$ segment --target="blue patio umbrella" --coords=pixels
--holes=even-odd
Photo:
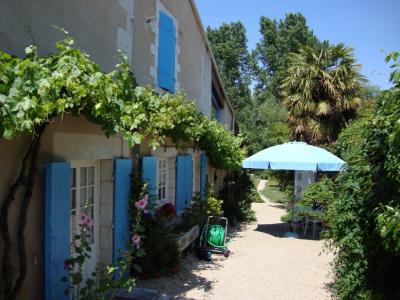
[[[329,152],[321,148],[302,142],[291,142],[271,147],[263,150],[245,159],[242,163],[243,168],[258,169],[287,170],[320,171],[340,171],[346,166],[346,162]]]
[[[274,146],[263,150],[249,157],[242,162],[243,168],[258,169],[286,170],[303,171],[339,171],[345,168],[346,162],[329,152],[321,148],[302,142],[290,142],[283,144]],[[284,236],[291,237],[298,237],[297,233],[293,232],[287,232]],[[292,227],[293,229],[294,211],[294,201],[293,199],[292,212]]]

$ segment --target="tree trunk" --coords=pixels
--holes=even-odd
[[[30,169],[28,171],[26,183],[25,193],[20,206],[20,214],[18,220],[17,238],[18,240],[19,268],[19,275],[12,291],[10,299],[15,299],[22,286],[23,283],[26,277],[27,269],[27,258],[25,246],[25,235],[24,235],[27,219],[27,215],[33,191],[37,170],[37,165],[41,143],[41,138],[46,126],[44,123],[38,130],[36,138],[36,142],[33,149],[31,159]]]
[[[26,256],[24,231],[26,223],[26,218],[30,200],[32,196],[32,192],[37,169],[37,163],[40,146],[40,141],[47,124],[43,124],[35,131],[35,135],[30,143],[28,148],[24,156],[18,177],[11,186],[6,198],[2,203],[0,214],[0,233],[4,243],[2,263],[2,286],[5,299],[15,299],[19,291],[26,276],[27,267],[27,260]],[[11,263],[10,256],[12,248],[12,244],[10,234],[8,223],[9,211],[11,204],[15,201],[17,192],[25,186],[25,192],[20,207],[17,229],[19,264],[19,276],[13,288],[15,271]]]

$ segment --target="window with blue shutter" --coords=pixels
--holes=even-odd
[[[114,159],[114,190],[113,213],[113,221],[114,225],[113,232],[113,261],[115,265],[120,257],[120,251],[127,249],[127,245],[129,241],[130,235],[129,205],[131,189],[131,179],[130,175],[132,170],[132,163],[131,159]]]
[[[176,43],[176,29],[173,21],[171,17],[164,13],[160,11],[159,14],[159,37],[158,60],[158,70],[157,74],[158,80],[158,86],[163,89],[167,90],[172,93],[176,92],[175,91],[175,82],[176,80],[175,75]]]
[[[205,153],[201,154],[200,161],[201,166],[200,167],[200,197],[203,201],[205,198],[205,193],[207,181],[207,176],[206,178],[207,172],[207,157]]]
[[[211,117],[219,122],[222,122],[222,113],[223,107],[219,98],[216,90],[214,86],[212,86],[212,90],[211,107]]]
[[[190,203],[192,199],[193,193],[193,177],[192,164],[193,164],[191,155],[181,155],[176,157],[176,208],[177,214],[181,214],[184,210]]]
[[[45,215],[44,240],[45,244],[44,249],[45,296],[45,299],[49,300],[54,299],[69,299],[68,292],[66,295],[65,291],[68,287],[66,283],[62,281],[62,278],[68,276],[68,272],[64,268],[64,261],[70,257],[70,221],[71,199],[71,167],[69,162],[61,162],[59,163],[49,163],[46,167],[45,196]]]
[[[153,156],[149,156],[147,157],[143,157],[142,160],[142,178],[148,185],[148,190],[149,196],[152,201],[156,201],[157,199],[157,158]]]
[[[191,155],[187,155],[186,158],[186,165],[185,163],[186,171],[186,183],[185,188],[186,186],[185,193],[185,209],[186,207],[186,206],[190,205],[191,201],[193,197],[193,162],[192,157]]]

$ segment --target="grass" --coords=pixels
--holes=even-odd
[[[283,192],[279,190],[277,181],[272,179],[273,180],[269,180],[267,185],[265,189],[260,191],[261,194],[273,202],[285,204],[288,200],[286,196]]]

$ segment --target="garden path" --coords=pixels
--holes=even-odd
[[[228,300],[241,299],[330,299],[330,295],[325,286],[329,281],[329,264],[333,256],[323,252],[323,241],[302,238],[296,239],[284,237],[285,228],[279,219],[285,212],[281,205],[271,202],[264,198],[265,203],[253,203],[258,222],[243,227],[239,230],[232,230],[229,247],[232,253],[230,257],[226,259],[221,256],[213,255],[211,262],[198,261],[191,253],[182,261],[182,270],[177,276],[139,282],[139,286],[155,289],[171,296],[184,297],[195,299],[217,299]],[[261,181],[259,186],[261,190],[265,185],[266,181]]]

